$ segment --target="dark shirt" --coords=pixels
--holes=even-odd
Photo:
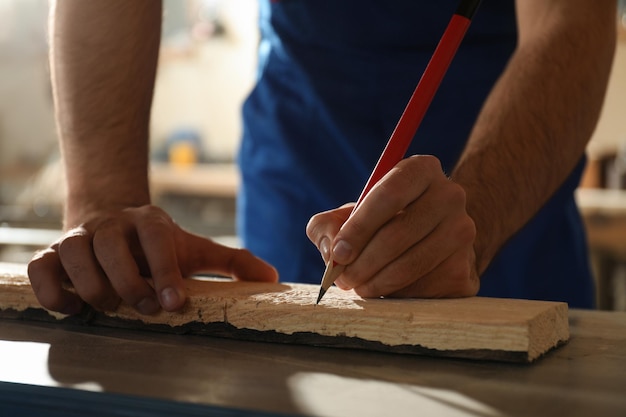
[[[311,215],[357,199],[450,19],[457,6],[457,1],[375,0],[262,0],[260,6],[261,41],[259,48],[258,82],[243,107],[244,133],[239,158],[243,181],[238,206],[238,230],[245,246],[277,267],[282,281],[320,283],[324,265],[319,252],[306,236],[305,227]],[[568,301],[572,307],[592,307],[594,295],[583,228],[573,197],[584,164],[583,160],[536,217],[508,242],[482,276],[480,295]],[[515,4],[511,1],[484,0],[478,11],[407,153],[435,155],[440,159],[445,172],[450,173],[460,155],[484,100],[512,54],[516,44]]]

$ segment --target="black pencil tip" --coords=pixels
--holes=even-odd
[[[322,287],[321,286],[320,290],[316,303],[316,305],[319,304],[319,303],[326,292],[326,290]]]

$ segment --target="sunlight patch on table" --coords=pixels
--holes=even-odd
[[[288,385],[294,402],[303,413],[332,417],[336,416],[357,415],[361,417],[377,417],[383,415],[391,415],[398,417],[421,415],[468,416],[498,417],[503,415],[498,410],[455,391],[404,384],[397,384],[371,379],[357,379],[322,373],[298,373],[288,378]]]
[[[62,384],[55,380],[50,374],[48,368],[48,356],[50,344],[46,343],[15,341],[0,341],[0,380],[6,382],[27,384],[45,386],[68,387],[91,391],[99,392],[103,391],[102,387],[98,384],[93,382],[84,382],[73,384]]]

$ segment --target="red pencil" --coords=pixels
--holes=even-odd
[[[453,15],[444,33],[393,132],[374,169],[353,209],[352,214],[374,185],[399,162],[403,159],[414,136],[443,78],[471,22],[473,16],[480,3],[480,0],[462,0]],[[322,278],[321,287],[316,304],[318,304],[326,292],[346,267],[333,261],[331,251],[331,257]]]

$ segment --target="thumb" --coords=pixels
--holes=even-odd
[[[355,203],[349,203],[335,209],[319,213],[313,216],[309,221],[306,228],[307,237],[315,244],[325,262],[329,262],[331,244],[341,227],[349,217]]]
[[[186,243],[184,246],[187,253],[178,259],[187,258],[186,265],[181,265],[181,270],[185,271],[187,275],[200,272],[214,273],[231,277],[237,280],[245,281],[278,282],[278,272],[273,266],[254,255],[247,249],[234,248],[219,244],[209,239],[184,231]]]

